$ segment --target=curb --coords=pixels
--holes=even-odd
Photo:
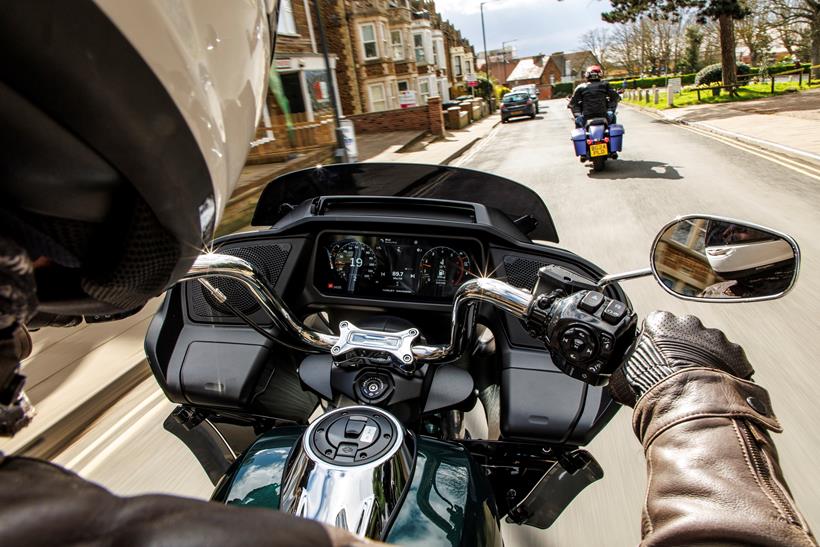
[[[480,137],[476,137],[448,157],[439,164],[442,165],[449,165],[453,161],[461,156],[471,148],[478,142],[486,137],[490,132]],[[490,127],[490,131],[491,131],[502,122],[498,120]]]
[[[690,122],[683,120],[672,122],[673,123],[707,131],[717,135],[735,140],[761,149],[780,154],[784,154],[800,160],[809,162],[820,165],[820,155],[815,154],[762,139],[759,139],[719,128],[702,122]]]
[[[428,131],[422,131],[417,135],[396,150],[397,153],[402,153],[407,152],[410,148],[414,146],[423,140],[428,136],[432,134]]]

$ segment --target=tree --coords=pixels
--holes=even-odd
[[[809,33],[810,51],[810,57],[812,65],[820,65],[820,0],[772,0],[772,12],[774,16],[780,23],[789,28],[784,44],[791,38],[790,45],[795,46],[799,43],[800,31],[805,29]],[[820,77],[820,69],[815,69],[814,73],[816,77]],[[780,39],[784,39],[783,32]]]
[[[610,68],[609,57],[609,50],[611,46],[610,34],[608,29],[604,28],[598,28],[585,33],[580,37],[581,47],[591,51],[598,60],[605,72]]]
[[[773,18],[769,8],[769,0],[744,0],[744,6],[750,13],[736,24],[736,32],[739,39],[748,49],[751,60],[751,64],[756,66],[765,60],[773,42],[771,32],[773,25]]]
[[[734,20],[742,18],[748,13],[741,0],[610,0],[613,10],[602,14],[603,19],[609,23],[635,21],[647,15],[650,19],[672,19],[679,17],[680,11],[690,8],[695,8],[699,22],[704,22],[709,19],[716,20],[719,24],[722,72],[724,86],[736,86],[736,74]],[[812,2],[820,0],[802,0]]]
[[[696,25],[688,25],[685,31],[685,40],[686,44],[683,56],[683,65],[681,68],[688,72],[697,72],[701,67],[701,48],[704,38],[704,33],[702,29]]]

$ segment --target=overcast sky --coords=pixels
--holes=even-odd
[[[500,49],[503,42],[518,39],[507,47],[515,47],[519,56],[560,51],[574,51],[580,48],[580,37],[585,31],[608,25],[601,20],[601,12],[611,8],[607,0],[494,0],[484,5],[487,50]],[[483,49],[480,12],[480,0],[436,0],[436,8],[445,18],[450,20],[474,46],[477,56]]]

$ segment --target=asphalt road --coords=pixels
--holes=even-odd
[[[562,100],[548,102],[537,120],[522,119],[500,126],[456,163],[514,179],[536,190],[550,209],[563,245],[613,272],[648,267],[650,245],[659,228],[678,214],[697,212],[722,214],[770,226],[793,235],[802,247],[802,276],[793,292],[780,302],[727,305],[692,303],[674,299],[648,278],[623,284],[641,317],[654,308],[699,315],[707,326],[721,327],[731,339],[742,344],[758,372],[755,378],[770,390],[777,413],[787,432],[776,439],[786,474],[798,502],[815,530],[820,530],[820,427],[817,422],[820,342],[820,289],[817,285],[820,262],[820,178],[792,170],[761,155],[653,119],[639,112],[623,109],[619,120],[626,126],[625,149],[620,160],[608,163],[606,172],[593,174],[575,159],[568,136],[572,125]],[[123,494],[159,491],[206,498],[210,493],[210,483],[184,447],[160,427],[171,406],[148,381],[117,404],[95,426],[56,460]],[[505,531],[507,545],[629,546],[637,544],[645,481],[642,451],[631,433],[629,412],[623,410],[589,447],[604,468],[606,477],[583,492],[548,531],[512,526]]]

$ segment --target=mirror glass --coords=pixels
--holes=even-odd
[[[673,294],[696,299],[715,300],[769,299],[781,296],[791,288],[798,272],[798,255],[795,244],[781,235],[760,226],[751,226],[737,221],[715,217],[686,217],[666,227],[656,240],[652,253],[652,267],[655,277]]]

